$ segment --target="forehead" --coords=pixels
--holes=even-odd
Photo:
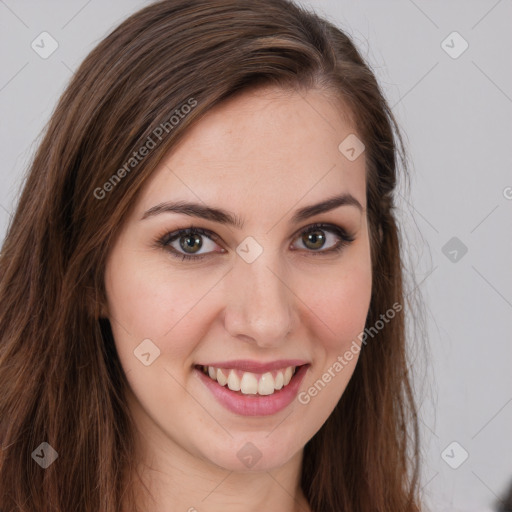
[[[154,202],[172,199],[200,200],[224,207],[226,203],[257,206],[279,203],[282,209],[300,203],[307,204],[341,192],[352,193],[364,207],[366,203],[365,185],[366,179],[364,154],[352,162],[340,152],[339,144],[355,131],[350,114],[339,101],[321,91],[314,90],[299,92],[271,87],[261,87],[240,93],[212,108],[192,127],[164,159],[141,194],[141,208],[150,207]]]

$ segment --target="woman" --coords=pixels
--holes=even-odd
[[[408,511],[419,511],[417,422],[405,356],[404,305],[398,232],[392,209],[400,141],[392,115],[374,77],[347,36],[331,24],[285,0],[165,0],[146,7],[126,20],[97,46],[81,65],[57,106],[29,174],[1,252],[0,323],[0,508],[5,511],[167,511],[171,510]]]

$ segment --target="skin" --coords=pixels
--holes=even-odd
[[[306,391],[343,355],[364,328],[371,295],[371,261],[366,209],[365,154],[351,162],[337,149],[343,139],[356,131],[345,108],[324,91],[312,90],[301,94],[265,86],[238,94],[209,111],[171,151],[142,190],[109,255],[105,277],[108,302],[106,316],[110,319],[119,356],[130,386],[128,401],[138,432],[138,445],[133,451],[140,459],[139,476],[154,498],[146,508],[158,512],[173,510],[218,512],[271,510],[310,511],[299,485],[304,446],[326,421],[345,389],[357,362],[358,354],[306,405],[295,401],[275,415],[250,417],[233,414],[217,402],[192,368],[195,363],[237,359],[264,361],[292,358],[304,359],[311,364],[299,390]],[[177,213],[164,213],[140,220],[145,211],[163,201],[193,201],[228,210],[245,220],[242,229]],[[200,234],[204,246],[197,252],[210,255],[196,262],[178,259],[154,241],[165,234],[193,225],[216,233],[218,241]],[[339,236],[325,229],[326,242],[319,250],[302,238],[307,227],[316,222],[338,225],[356,238],[338,253],[316,254],[337,244]],[[364,208],[345,205],[291,225],[293,212],[341,193],[351,193]],[[236,253],[236,247],[250,235],[263,247],[263,253],[250,265]],[[143,339],[150,339],[160,349],[160,356],[146,367],[133,353]],[[248,441],[262,453],[257,464],[248,469],[236,455]],[[171,246],[183,254],[178,238]]]

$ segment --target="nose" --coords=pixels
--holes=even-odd
[[[224,320],[226,329],[230,335],[254,344],[262,348],[276,348],[284,344],[288,334],[293,330],[296,316],[295,299],[289,276],[283,267],[268,251],[264,251],[254,262],[248,263],[241,258],[237,258],[233,269],[228,275],[228,297],[226,304]]]

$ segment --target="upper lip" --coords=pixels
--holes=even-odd
[[[264,363],[253,360],[241,360],[225,361],[199,364],[198,366],[210,366],[215,368],[232,369],[236,369],[247,372],[256,373],[262,373],[274,370],[290,367],[295,367],[304,365],[309,363],[307,361],[295,359],[285,359]]]

